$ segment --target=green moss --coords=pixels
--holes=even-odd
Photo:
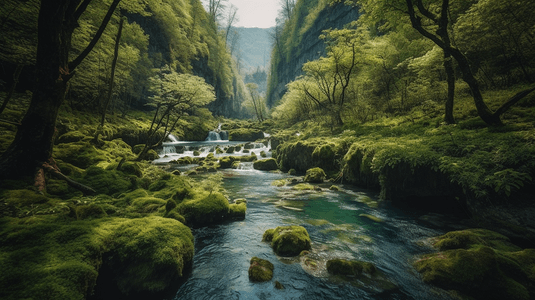
[[[19,190],[6,190],[1,193],[1,198],[8,204],[17,207],[23,207],[40,204],[45,204],[50,200],[44,195],[40,194],[35,191],[26,189],[21,189]]]
[[[120,171],[121,171],[126,174],[138,176],[136,177],[142,177],[142,171],[140,166],[139,163],[135,162],[126,162],[121,166]]]
[[[269,281],[273,278],[273,274],[274,268],[273,264],[267,260],[261,259],[257,257],[253,257],[250,261],[250,266],[248,272],[250,281],[257,282],[262,282]]]
[[[174,284],[179,277],[183,276],[186,268],[191,264],[194,251],[193,236],[189,228],[173,219],[157,217],[147,217],[142,219],[124,220],[117,220],[102,225],[97,231],[112,231],[109,235],[109,250],[106,261],[107,267],[120,290],[125,294],[146,291],[153,292],[162,291]]]
[[[186,224],[186,220],[185,220],[184,216],[180,215],[178,212],[174,211],[171,211],[165,214],[166,219],[167,218],[170,218],[178,221],[184,224]]]
[[[271,185],[279,187],[285,186],[287,182],[287,181],[283,179],[278,179],[280,180],[276,180],[272,181]]]
[[[254,169],[259,170],[269,171],[278,169],[278,165],[276,160],[274,158],[271,158],[267,159],[259,160],[255,161],[253,165]]]
[[[84,134],[79,131],[70,131],[58,137],[57,143],[69,143],[82,141],[83,139],[90,140],[93,138]]]
[[[289,175],[296,175],[297,173],[297,171],[296,170],[292,168],[292,170],[291,168],[288,172]]]
[[[248,128],[237,128],[239,129],[235,129],[229,130],[229,140],[234,141],[256,141],[256,140],[264,138],[264,135],[262,131],[258,129]]]
[[[350,261],[342,259],[335,259],[327,261],[327,270],[330,274],[334,275],[355,276],[359,276],[363,274],[363,273],[368,274],[373,274],[377,271],[375,267],[372,263],[360,261]]]
[[[151,213],[156,211],[160,208],[166,205],[166,201],[162,199],[148,196],[149,197],[146,197],[138,198],[133,201],[131,205],[131,210],[141,213]]]
[[[166,204],[165,206],[166,210],[166,212],[170,212],[172,210],[177,207],[177,203],[173,199],[169,199]]]
[[[433,284],[446,289],[453,289],[477,299],[529,299],[529,292],[524,286],[511,278],[506,277],[500,269],[496,252],[491,248],[483,246],[479,248],[467,250],[463,249],[450,250],[437,254],[425,257],[415,263],[417,270],[422,273],[422,277],[425,282]]]
[[[229,217],[229,209],[230,209],[228,200],[220,193],[214,192],[208,196],[200,199],[186,200],[181,203],[178,207],[178,212],[185,217],[188,224],[199,227],[222,222]]]
[[[308,169],[304,178],[305,183],[306,182],[315,183],[321,183],[326,179],[326,175],[323,169],[316,167],[317,168]]]
[[[101,218],[107,216],[107,214],[101,206],[95,204],[91,204],[89,205],[84,205],[76,207],[76,211],[77,217],[80,220]]]
[[[469,229],[465,230],[448,232],[444,235],[437,237],[434,246],[440,250],[461,249],[477,248],[481,246],[488,246],[501,251],[519,251],[520,248],[512,244],[507,237],[492,231],[484,229]]]
[[[229,217],[232,219],[236,219],[241,220],[245,219],[247,207],[246,203],[242,202],[243,203],[234,203],[229,205]]]
[[[304,227],[300,226],[281,226],[274,229],[269,229],[264,233],[263,237],[263,241],[271,242],[271,246],[276,254],[282,256],[295,256],[300,254],[302,250],[307,250],[311,249],[311,242],[308,233]]]
[[[295,190],[314,190],[314,186],[310,184],[306,183],[300,183],[292,187],[292,189]]]
[[[134,187],[136,181],[130,179],[121,172],[116,170],[105,170],[96,166],[92,166],[87,169],[83,175],[81,182],[91,187],[101,194],[113,195],[117,194],[122,193]]]

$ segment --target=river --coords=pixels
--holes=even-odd
[[[248,202],[247,214],[245,220],[193,230],[195,238],[195,253],[192,271],[173,299],[307,299],[450,299],[446,293],[423,283],[411,264],[416,255],[431,251],[422,241],[430,237],[443,234],[445,230],[419,220],[415,214],[382,204],[378,207],[364,203],[376,200],[377,196],[374,192],[341,185],[342,191],[331,191],[324,185],[322,191],[295,191],[289,186],[278,187],[271,184],[274,180],[289,178],[286,174],[258,171],[245,168],[245,170],[222,170],[224,177],[224,187],[231,199],[246,198]],[[263,231],[282,225],[300,225],[306,228],[312,240],[312,253],[319,267],[315,269],[303,268],[299,258],[278,258],[268,244],[262,241]],[[341,281],[328,275],[324,268],[325,261],[332,258],[352,259],[372,262],[396,288],[384,290],[376,285],[356,281],[350,282]],[[275,265],[273,281],[264,283],[250,283],[248,276],[249,260],[254,256],[269,260]],[[382,222],[375,221],[361,214],[371,215],[380,218]],[[284,286],[283,290],[275,289],[275,280]]]

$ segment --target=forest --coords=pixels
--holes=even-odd
[[[0,299],[195,299],[234,296],[250,298],[348,297],[378,299],[387,295],[401,299],[535,299],[535,204],[535,25],[535,1],[522,0],[280,0],[276,26],[270,29],[271,57],[268,69],[242,69],[240,45],[246,45],[235,25],[239,12],[230,0],[5,0],[0,3],[0,267]],[[395,261],[381,255],[382,236],[395,232],[407,239],[388,247],[404,249]],[[203,280],[213,281],[228,262],[223,290],[201,288]],[[239,235],[233,247],[226,249],[225,235]],[[223,244],[220,253],[204,244]],[[344,210],[357,204],[353,215]],[[334,291],[324,286],[345,286]],[[240,226],[250,231],[243,237]]]

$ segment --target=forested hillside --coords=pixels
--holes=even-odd
[[[210,84],[214,86],[217,98],[208,106],[214,114],[229,117],[239,117],[243,111],[241,104],[246,98],[244,85],[236,69],[235,63],[227,50],[225,37],[215,20],[203,7],[199,0],[185,0],[181,1],[123,1],[115,11],[100,40],[79,67],[71,83],[67,97],[71,106],[81,109],[94,109],[100,106],[108,91],[116,37],[121,19],[125,20],[119,45],[114,81],[112,109],[120,113],[133,106],[142,108],[147,104],[149,84],[148,79],[154,75],[154,71],[167,65],[179,73],[189,73],[203,77]],[[34,69],[37,41],[37,21],[39,1],[22,1],[6,0],[0,4],[1,26],[10,29],[0,36],[0,59],[2,66],[0,77],[8,88],[12,86],[14,73],[18,66],[23,67],[18,90],[30,89],[34,81]],[[89,6],[88,10],[81,16],[78,27],[73,34],[71,56],[75,57],[85,48],[97,30],[111,2],[105,0]]]
[[[282,97],[287,90],[286,85],[302,74],[302,67],[304,63],[316,59],[325,54],[326,46],[325,42],[319,38],[323,30],[334,28],[342,28],[348,23],[357,19],[359,13],[357,8],[338,3],[330,6],[330,1],[322,0],[313,0],[311,1],[283,1],[284,6],[279,17],[278,22],[272,33],[272,46],[270,75],[268,79],[267,104],[271,107]]]

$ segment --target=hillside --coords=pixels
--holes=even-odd
[[[241,69],[247,72],[251,72],[259,68],[267,69],[270,60],[272,43],[270,39],[270,34],[273,29],[271,28],[266,29],[262,28],[248,28],[240,27],[236,29],[240,36],[238,43],[238,48],[240,51]]]

